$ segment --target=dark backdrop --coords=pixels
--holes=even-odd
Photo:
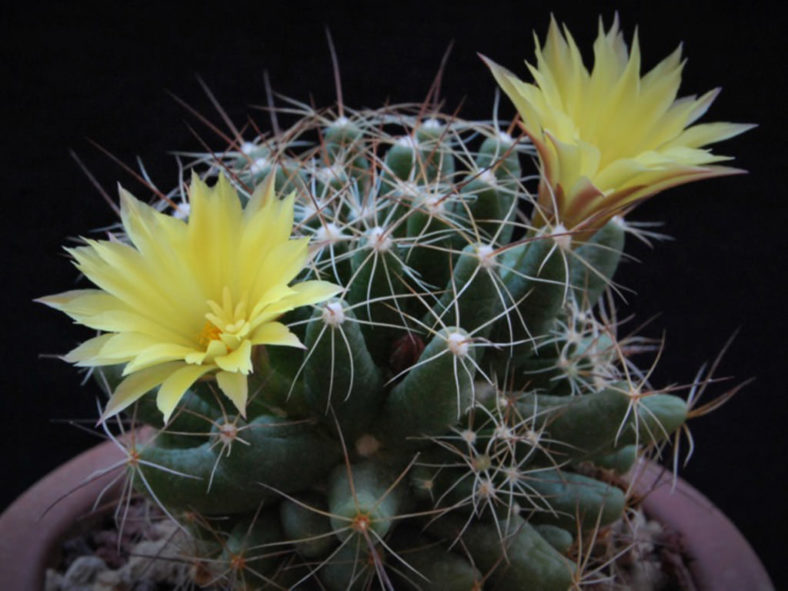
[[[495,84],[475,53],[480,51],[525,76],[522,58],[533,56],[532,30],[544,36],[550,11],[568,24],[583,48],[591,46],[600,13],[608,22],[618,8],[628,39],[637,24],[647,68],[683,41],[688,61],[682,93],[699,93],[721,84],[725,89],[705,119],[760,123],[759,128],[716,148],[750,171],[749,175],[709,181],[668,191],[638,209],[631,219],[660,221],[674,240],[650,249],[634,244],[630,250],[642,262],[625,264],[617,278],[637,293],[629,296],[630,310],[643,320],[660,314],[644,331],[655,338],[666,334],[667,346],[653,378],[657,385],[689,382],[700,364],[714,357],[735,330],[740,330],[722,366],[721,375],[758,379],[719,411],[691,423],[698,450],[683,475],[723,509],[751,541],[778,583],[784,576],[786,415],[784,274],[785,182],[785,84],[783,32],[787,23],[766,3],[679,2],[617,3],[482,2],[448,8],[428,2],[338,3],[310,4],[294,1],[272,6],[265,2],[190,3],[189,9],[143,2],[110,8],[108,2],[14,3],[3,24],[4,152],[2,163],[3,357],[1,412],[3,442],[1,507],[48,470],[97,440],[67,423],[69,419],[95,419],[95,389],[80,386],[80,374],[64,363],[38,356],[65,352],[89,334],[63,316],[31,302],[34,297],[72,288],[76,274],[59,249],[68,236],[85,235],[115,218],[67,152],[73,148],[112,195],[117,181],[144,196],[141,186],[86,141],[92,137],[130,165],[140,156],[154,181],[166,189],[177,181],[177,169],[167,150],[200,148],[184,121],[211,135],[164,91],[170,90],[219,122],[194,76],[201,75],[237,124],[244,121],[250,105],[264,103],[263,69],[268,69],[275,91],[323,106],[336,98],[323,26],[331,28],[339,55],[346,102],[353,107],[423,99],[449,41],[456,43],[444,77],[443,94],[451,111],[464,99],[464,118],[489,117]],[[266,126],[266,115],[253,111],[254,118]]]

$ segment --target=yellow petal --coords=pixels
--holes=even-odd
[[[594,177],[600,165],[601,155],[600,150],[592,144],[580,141],[576,142],[563,142],[548,132],[547,137],[555,149],[557,169],[556,173],[560,179],[561,185],[567,190],[576,184],[581,177]]]
[[[490,69],[497,83],[515,105],[523,120],[524,126],[530,133],[541,135],[541,128],[537,112],[533,105],[528,99],[528,89],[529,85],[520,80],[510,71],[504,67],[499,65],[488,58],[480,56]]]
[[[147,262],[149,271],[156,281],[166,284],[176,283],[182,287],[179,291],[179,305],[194,310],[201,308],[203,302],[201,292],[193,270],[189,265],[189,258],[186,254],[187,226],[184,221],[162,213],[137,199],[124,189],[120,187],[121,209],[121,219],[125,230],[133,244]]]
[[[63,356],[63,360],[81,366],[92,366],[113,364],[109,361],[101,362],[100,353],[103,346],[116,335],[106,334],[89,339]]]
[[[342,291],[342,287],[330,282],[315,280],[309,280],[291,286],[296,293],[288,297],[289,303],[295,307],[314,304],[322,302],[334,296]]]
[[[159,263],[166,263],[171,261],[173,256],[178,257],[178,250],[171,247],[182,245],[186,237],[187,226],[184,221],[162,213],[137,199],[121,186],[119,190],[121,205],[121,221],[128,236],[136,248],[145,257],[157,258]]]
[[[669,174],[664,175],[657,180],[639,187],[634,191],[627,191],[626,202],[630,203],[639,201],[665,189],[695,181],[712,178],[746,173],[746,171],[732,167],[716,166],[702,168],[693,168],[675,169]],[[611,201],[617,199],[616,193],[607,196],[607,201]]]
[[[303,238],[284,242],[274,247],[265,258],[247,257],[245,263],[239,270],[242,275],[244,284],[253,300],[261,300],[268,299],[267,293],[270,289],[285,285],[294,279],[303,268],[309,255],[308,248],[309,238]]]
[[[221,340],[211,340],[209,343],[205,351],[191,353],[185,356],[185,361],[190,364],[200,364],[204,363],[206,359],[212,359],[218,356],[224,356],[227,352],[227,347]]]
[[[235,287],[238,279],[233,272],[235,266],[227,263],[237,257],[241,238],[242,208],[237,194],[224,175],[220,175],[214,187],[209,187],[193,172],[189,195],[190,199],[190,214],[188,226],[188,252],[193,268],[200,270],[197,276],[204,294],[220,294],[225,286]]]
[[[184,365],[176,362],[153,367],[130,375],[123,380],[116,388],[105,408],[101,418],[102,422],[122,411],[146,393],[163,382],[167,377]]]
[[[33,301],[41,303],[68,314],[86,314],[94,312],[94,305],[90,298],[95,297],[99,306],[102,306],[101,301],[103,299],[107,301],[118,302],[118,300],[100,290],[94,289],[82,289],[78,290],[72,290],[39,298]]]
[[[146,334],[160,341],[165,340],[186,344],[191,342],[179,332],[167,328],[163,323],[138,313],[116,297],[97,289],[67,291],[35,300],[64,312],[70,316],[77,322],[94,329],[109,332],[136,332]]]
[[[154,336],[142,333],[132,332],[122,332],[113,335],[105,344],[102,348],[100,352],[101,357],[112,359],[128,361],[132,359],[141,352],[147,348],[159,343],[161,340]],[[126,371],[127,374],[132,371]]]
[[[220,371],[216,376],[218,385],[223,392],[233,403],[242,416],[246,417],[246,407],[248,395],[248,381],[247,376],[241,373]]]
[[[255,330],[250,338],[252,344],[257,345],[265,344],[266,345],[278,345],[304,348],[298,337],[294,334],[284,325],[278,322],[270,322],[260,326]]]
[[[252,343],[248,340],[244,340],[237,349],[226,355],[216,357],[214,361],[219,368],[229,372],[239,372],[245,374],[252,372],[251,355],[251,351]]]
[[[257,213],[267,205],[276,199],[275,190],[275,183],[276,175],[273,170],[254,190],[247,203],[243,213],[245,220],[249,221],[254,218]]]
[[[756,127],[754,124],[741,124],[722,122],[715,122],[711,123],[699,124],[687,129],[674,139],[663,145],[663,150],[675,146],[684,146],[692,148],[696,148],[728,139],[738,135]]]
[[[157,394],[156,402],[158,408],[163,414],[163,419],[165,423],[169,421],[169,419],[177,404],[183,396],[187,389],[198,379],[215,368],[208,366],[198,366],[186,365],[179,368],[172,372],[162,383]]]
[[[194,347],[187,347],[175,344],[167,343],[159,343],[147,346],[144,350],[137,352],[133,359],[127,365],[124,372],[126,374],[138,371],[144,368],[171,361],[178,360],[182,360],[186,361],[189,355],[202,353]]]
[[[255,328],[263,323],[268,322],[297,307],[320,303],[336,295],[343,289],[339,286],[329,282],[317,280],[311,280],[296,284],[289,288],[289,293],[271,304],[253,312],[251,327]]]
[[[141,317],[154,320],[154,324],[160,326],[162,331],[183,338],[191,329],[189,316],[184,313],[184,308],[178,301],[174,293],[167,293],[165,286],[169,284],[162,279],[152,276],[146,262],[142,260],[139,253],[128,245],[112,242],[87,240],[87,245],[67,250],[75,260],[76,265],[95,285],[122,302],[123,308],[111,311],[130,311]]]

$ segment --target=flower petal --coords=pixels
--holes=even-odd
[[[248,340],[244,340],[238,348],[226,355],[217,357],[214,360],[217,366],[222,369],[229,372],[239,372],[245,374],[251,373],[252,369],[251,360],[251,351],[252,343]]]
[[[339,286],[329,282],[318,280],[311,280],[296,284],[288,288],[289,293],[277,301],[252,312],[252,328],[274,319],[295,308],[302,306],[320,303],[336,295],[343,289]]]
[[[138,351],[131,361],[125,367],[124,374],[135,372],[148,367],[171,361],[178,360],[187,361],[190,355],[202,353],[194,347],[187,347],[175,344],[167,343],[158,343],[146,347],[143,351]]]
[[[224,175],[220,175],[215,185],[211,188],[193,172],[189,193],[190,201],[190,216],[188,226],[188,248],[186,253],[204,294],[212,296],[220,295],[225,286],[236,287],[237,277],[233,277],[236,265],[226,264],[238,256],[241,238],[242,208],[237,194]]]
[[[221,371],[216,376],[218,385],[225,395],[232,401],[236,408],[244,418],[246,415],[246,407],[248,395],[248,379],[246,375],[240,373]]]
[[[145,394],[160,384],[170,375],[184,365],[176,362],[149,368],[130,375],[123,380],[116,388],[105,408],[100,419],[100,423],[119,413]]]
[[[252,344],[257,345],[265,344],[266,345],[278,345],[304,348],[304,346],[295,334],[291,332],[286,326],[278,322],[270,322],[261,325],[254,331],[250,338]]]
[[[81,366],[92,366],[112,364],[114,362],[101,362],[100,352],[104,345],[116,335],[110,334],[103,334],[86,341],[63,356],[63,360]]]
[[[165,423],[169,421],[170,416],[187,389],[198,379],[215,368],[210,366],[202,366],[182,365],[168,376],[161,385],[157,394],[156,402],[158,408],[163,414],[163,419]]]

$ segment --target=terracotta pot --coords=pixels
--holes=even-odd
[[[643,507],[648,516],[667,526],[681,535],[689,562],[689,568],[698,591],[773,591],[774,587],[764,567],[747,541],[728,518],[722,513],[703,495],[682,479],[675,479],[670,471],[650,461],[643,461],[636,466],[631,476],[637,492],[645,497]]]
[[[106,442],[80,455],[43,478],[20,497],[0,517],[0,589],[11,591],[40,591],[43,587],[45,570],[57,556],[57,545],[67,531],[81,519],[89,516],[99,493],[109,485],[117,471],[90,480],[90,476],[124,459],[123,453],[111,442]],[[647,496],[643,505],[647,514],[681,534],[691,561],[689,566],[698,591],[770,591],[774,588],[762,564],[748,543],[731,522],[700,493],[680,478],[674,485],[671,473],[651,462],[643,462],[637,469],[634,479],[636,492]],[[109,502],[118,495],[119,487],[104,492]]]
[[[112,484],[113,479],[119,475],[118,469],[94,478],[109,467],[123,460],[125,454],[113,443],[108,441],[92,448],[59,467],[41,479],[23,494],[0,515],[0,589],[11,591],[39,591],[43,589],[46,568],[52,566],[58,555],[57,546],[69,530],[76,527],[79,521],[90,515],[97,498],[106,487],[111,487],[104,492],[104,502],[110,502],[118,498],[121,483]]]

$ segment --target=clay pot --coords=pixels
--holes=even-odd
[[[126,455],[113,443],[109,441],[92,448],[59,467],[41,479],[23,494],[0,515],[0,589],[11,591],[41,591],[44,587],[45,568],[55,566],[53,562],[57,560],[59,542],[84,519],[89,519],[99,495],[104,491],[102,504],[114,503],[120,492],[121,479],[117,479],[123,467],[104,473],[106,469],[122,461]]]
[[[680,534],[694,583],[699,591],[774,591],[774,587],[764,567],[747,541],[728,518],[722,513],[703,495],[682,479],[675,479],[670,471],[650,461],[642,461],[634,468],[630,476],[637,492],[645,497],[643,507],[648,516]]]
[[[117,471],[91,478],[107,468],[122,461],[125,455],[114,443],[107,442],[93,448],[70,461],[43,478],[20,497],[0,517],[0,589],[11,591],[40,591],[43,587],[45,570],[57,557],[57,544],[80,520],[90,515],[97,497],[118,475]],[[756,554],[731,522],[700,493],[680,478],[674,483],[670,472],[653,463],[645,462],[637,467],[633,480],[637,493],[646,496],[643,506],[647,514],[681,535],[690,561],[689,567],[698,591],[772,591],[774,587]],[[104,498],[110,504],[119,494],[119,483],[105,491]]]

